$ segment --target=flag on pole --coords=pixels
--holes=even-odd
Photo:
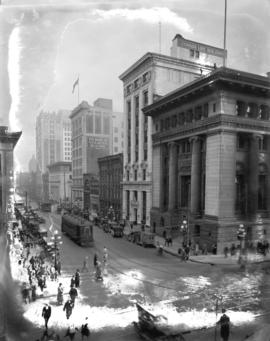
[[[76,87],[79,83],[79,75],[77,79],[74,83],[73,86],[72,92],[73,94]]]

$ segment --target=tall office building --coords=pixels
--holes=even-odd
[[[98,174],[98,167],[97,158],[109,155],[112,151],[112,100],[102,98],[98,98],[91,107],[85,100],[79,104],[72,112],[70,116],[72,129],[72,177],[73,181],[72,190],[72,201],[76,203],[78,206],[83,207],[83,190],[84,186],[83,181],[83,175],[89,173],[94,174]]]
[[[121,112],[113,112],[112,117],[112,123],[113,127],[112,134],[112,147],[111,154],[115,154],[122,153],[124,148],[124,138],[125,134],[124,127],[124,114]]]
[[[124,93],[124,104],[125,126],[126,134],[124,146],[123,202],[123,218],[139,223],[144,222],[150,226],[150,212],[152,201],[152,134],[153,126],[151,117],[145,117],[142,112],[143,107],[152,103],[162,96],[184,84],[191,82],[207,74],[216,67],[223,64],[223,60],[226,56],[226,52],[222,49],[204,44],[184,39],[181,35],[177,34],[173,40],[171,50],[171,56],[148,52],[124,72],[119,78],[123,81]]]
[[[71,123],[69,118],[70,112],[65,110],[61,110],[56,113],[44,112],[42,111],[37,118],[36,123],[36,157],[39,168],[43,174],[47,171],[47,166],[58,161],[62,161],[71,162]]]

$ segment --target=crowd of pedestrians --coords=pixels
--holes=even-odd
[[[80,273],[79,269],[76,270],[70,281],[70,288],[67,292],[68,298],[64,303],[64,289],[63,285],[60,281],[61,269],[61,265],[58,254],[57,260],[55,263],[55,255],[52,256],[47,249],[47,245],[43,238],[35,234],[31,234],[31,231],[19,221],[14,223],[8,234],[10,249],[11,269],[13,278],[19,283],[21,292],[22,302],[27,305],[41,298],[41,316],[44,320],[44,330],[40,339],[35,339],[38,341],[47,340],[47,341],[68,339],[73,341],[76,333],[81,334],[82,340],[90,337],[90,332],[87,321],[83,322],[80,328],[75,328],[70,324],[63,338],[51,329],[49,331],[50,319],[55,309],[49,303],[43,303],[45,294],[44,289],[47,288],[48,282],[59,282],[55,296],[56,306],[62,305],[67,320],[69,320],[74,308],[81,282]],[[85,260],[84,264],[87,268],[87,263]],[[104,254],[104,263],[106,258]]]

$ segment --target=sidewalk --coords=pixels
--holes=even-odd
[[[213,255],[214,254],[202,255],[193,255],[191,252],[189,259],[189,261],[197,263],[203,263],[213,265],[239,265],[238,261],[239,257],[239,253],[234,256],[228,256],[226,259],[223,254]],[[181,258],[178,253],[178,249],[182,247],[182,239],[179,237],[174,238],[171,246],[165,246],[164,238],[156,235],[155,238],[155,244],[157,245],[158,243],[163,246],[163,250],[167,253],[177,257]],[[266,262],[270,261],[270,253],[265,256],[258,254],[249,254],[247,259],[248,263],[252,263],[254,264],[259,263]]]

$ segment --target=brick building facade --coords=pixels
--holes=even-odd
[[[100,180],[100,209],[102,216],[106,216],[110,208],[112,207],[116,219],[120,220],[122,216],[122,189],[123,165],[123,153],[113,155],[104,157],[98,159]]]

